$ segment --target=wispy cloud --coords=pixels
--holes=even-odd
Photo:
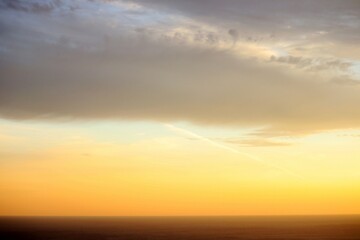
[[[254,161],[268,167],[279,170],[285,173],[298,178],[303,179],[304,179],[304,177],[286,168],[277,165],[268,161],[266,161],[252,154],[247,153],[239,150],[236,148],[231,147],[200,135],[185,129],[177,127],[171,124],[164,124],[164,126],[173,132],[182,136],[185,136],[194,138],[204,142],[215,147],[243,156],[252,161]]]
[[[240,139],[238,138],[222,139],[223,142],[234,144],[239,146],[254,147],[265,147],[284,146],[289,146],[292,144],[288,142],[274,140],[263,138],[249,138],[245,137]]]

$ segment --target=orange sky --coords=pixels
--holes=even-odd
[[[0,176],[0,215],[227,215],[300,214],[352,214],[360,212],[360,185],[357,179],[359,164],[356,159],[360,152],[349,142],[344,143],[344,139],[337,140],[339,133],[326,136],[323,142],[313,139],[303,139],[294,146],[237,148],[220,142],[209,142],[199,139],[188,139],[188,135],[182,135],[166,127],[155,124],[134,124],[121,124],[109,127],[113,123],[103,124],[88,124],[84,127],[80,125],[66,124],[47,125],[26,123],[1,122],[9,130],[0,143],[9,151],[2,153]],[[136,140],[127,140],[131,135],[138,136]],[[108,133],[106,128],[112,129],[113,133]],[[342,158],[343,154],[348,154],[346,159]],[[338,148],[330,148],[336,143]],[[156,137],[151,132],[159,133]],[[251,158],[256,156],[258,161]]]

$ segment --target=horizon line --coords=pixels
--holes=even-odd
[[[112,217],[127,218],[131,218],[160,217],[158,218],[167,217],[175,217],[173,218],[180,217],[320,217],[325,216],[323,217],[330,216],[359,216],[360,218],[360,213],[341,213],[337,214],[249,214],[239,215],[241,214],[235,215],[180,215],[0,215],[0,218],[7,218],[14,217],[12,218],[21,217],[30,217],[28,218],[35,217],[55,217],[53,218],[60,217],[67,217],[72,218],[70,217],[79,218],[85,217],[94,218],[98,217],[101,218]]]

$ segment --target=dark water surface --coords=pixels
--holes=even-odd
[[[330,239],[335,240],[360,239],[360,216],[309,216],[305,217],[293,216],[287,217],[0,217],[0,239],[38,239],[45,240],[88,239],[92,240],[139,239],[245,239],[253,240],[255,239],[278,240],[301,240],[305,239],[314,240],[325,240]]]

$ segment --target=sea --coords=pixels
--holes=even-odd
[[[123,240],[144,239],[149,240],[176,239],[230,239],[253,240],[353,240],[360,240],[360,215],[345,216],[225,216],[203,217],[199,216],[189,217],[0,217],[0,239],[5,240],[17,239],[32,240],[86,240],[115,240],[119,239]]]

